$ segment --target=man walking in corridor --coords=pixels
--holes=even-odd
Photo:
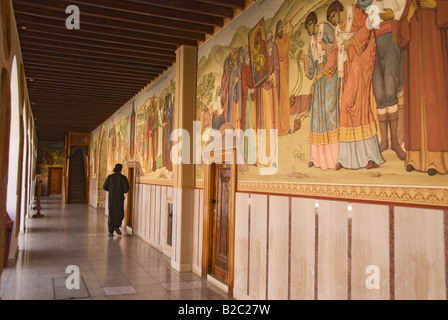
[[[124,194],[129,191],[129,183],[126,177],[121,174],[122,168],[122,164],[116,164],[114,170],[113,168],[114,173],[109,175],[106,180],[103,186],[103,189],[109,192],[108,199],[108,207],[109,211],[108,216],[108,225],[109,237],[112,237],[114,230],[118,235],[122,234],[119,228],[121,227],[122,221],[124,217]]]

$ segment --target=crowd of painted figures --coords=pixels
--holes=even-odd
[[[328,170],[371,168],[380,166],[385,162],[382,153],[390,148],[404,164],[407,171],[418,170],[432,175],[448,173],[448,86],[446,81],[448,74],[448,1],[438,0],[359,0],[354,4],[344,6],[340,1],[333,1],[327,8],[326,21],[319,21],[316,12],[307,12],[304,25],[309,37],[308,51],[300,49],[295,54],[302,62],[306,76],[312,81],[311,100],[309,108],[310,124],[309,140],[310,146],[310,156],[308,166]],[[222,78],[211,107],[212,117],[211,126],[218,130],[225,123],[244,131],[248,129],[277,129],[279,137],[291,134],[290,75],[290,57],[291,35],[298,24],[292,25],[293,18],[276,22],[275,30],[266,32],[256,31],[252,42],[231,52],[224,61]],[[244,155],[247,162],[261,164],[271,163],[272,152],[263,147],[267,143],[258,137],[256,145],[245,147]],[[403,102],[404,142],[398,140],[399,102],[400,97]],[[370,14],[371,8],[378,8],[375,22]]]

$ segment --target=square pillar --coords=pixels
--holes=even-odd
[[[194,203],[195,169],[193,162],[193,148],[194,126],[196,111],[197,64],[198,59],[196,46],[182,46],[176,52],[176,87],[174,121],[174,129],[182,129],[188,132],[189,137],[182,137],[182,139],[190,139],[189,147],[190,155],[190,162],[183,161],[179,164],[174,164],[173,217],[173,229],[174,233],[173,238],[173,244],[171,262],[171,266],[178,271],[191,271],[193,259],[193,237]],[[187,152],[184,148],[182,151]]]

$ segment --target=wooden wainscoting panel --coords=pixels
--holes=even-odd
[[[269,229],[268,274],[268,299],[280,300],[284,300],[288,299],[289,269],[289,197],[281,196],[270,196],[269,207]]]
[[[266,271],[267,267],[267,233],[268,195],[259,195],[253,194],[251,197],[251,209],[250,232],[250,253],[249,257],[250,261],[249,278],[249,296],[253,299],[266,299],[266,285],[267,275]]]
[[[160,230],[162,226],[161,222],[162,210],[161,211],[162,206],[161,201],[162,201],[161,196],[161,187],[159,186],[155,186],[155,202],[154,223],[154,243],[159,246],[161,245],[160,240]],[[163,211],[163,216],[165,213],[165,211]]]
[[[251,198],[251,195],[246,193],[236,193],[235,218],[235,243],[234,286],[234,296],[246,297],[248,293],[248,278],[249,270],[248,266],[249,260],[249,252],[250,248],[249,243],[249,210]]]
[[[291,232],[290,283],[290,299],[295,300],[314,300],[315,281],[315,200],[303,198],[291,198]]]
[[[390,283],[389,270],[390,266],[389,251],[389,206],[354,203],[352,206],[352,239],[351,272],[351,298],[354,300],[390,300]]]
[[[429,300],[446,299],[445,263],[444,226],[443,210],[436,210],[402,207],[395,207],[395,300]]]
[[[319,203],[318,213],[319,217],[318,246],[318,300],[336,300],[340,299],[344,300],[348,297],[347,293],[348,263],[348,211],[346,202],[328,201],[320,200]]]

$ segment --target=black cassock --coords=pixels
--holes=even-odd
[[[121,227],[122,221],[124,217],[124,194],[129,191],[129,183],[126,177],[120,173],[113,173],[108,176],[103,186],[103,189],[109,192],[108,199],[108,210],[109,208],[108,222],[109,232],[113,232],[114,228]]]

